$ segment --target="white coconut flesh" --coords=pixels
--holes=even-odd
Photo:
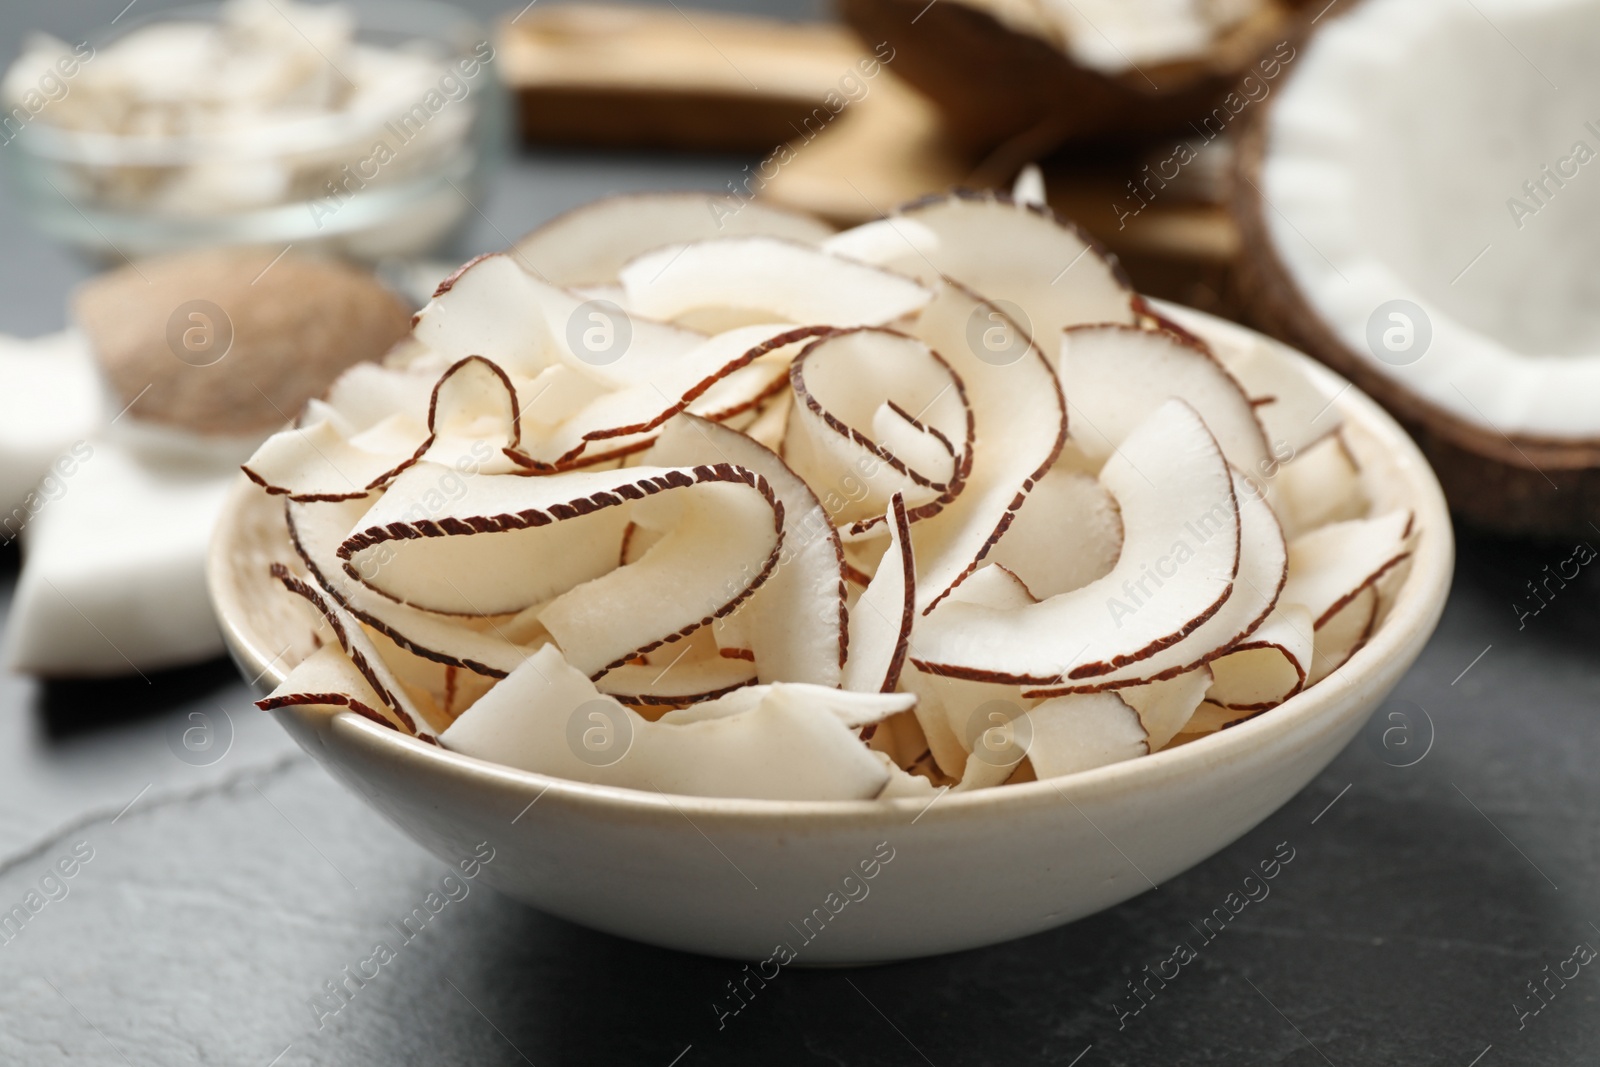
[[[226,463],[200,455],[177,463],[140,448],[132,437],[101,431],[62,457],[74,460],[70,476],[53,475],[34,490],[40,502],[32,512],[23,504],[0,519],[23,520],[5,530],[7,537],[20,535],[25,553],[7,627],[4,660],[7,668],[46,677],[118,675],[195,662],[220,653],[221,636],[211,609],[202,566],[212,529],[223,508],[232,479]]]
[[[784,799],[917,798],[1056,778],[1151,753],[1268,711],[1346,663],[1370,637],[1399,588],[1416,534],[1405,512],[1375,516],[1325,396],[1242,332],[1150,314],[1096,249],[1046,214],[999,198],[951,197],[924,203],[817,247],[815,233],[706,231],[672,198],[642,200],[644,236],[629,236],[623,200],[566,218],[524,245],[547,259],[538,277],[520,255],[485,256],[452,275],[384,366],[356,366],[248,461],[252,478],[282,497],[298,561],[282,576],[331,626],[321,645],[265,705],[356,714],[476,757],[572,780],[670,793]],[[581,334],[597,300],[634,347],[594,364]],[[925,239],[911,264],[904,237]]]
[[[918,608],[924,615],[982,562],[1006,532],[1035,484],[1046,475],[1061,453],[1067,431],[1067,407],[1046,357],[993,305],[957,283],[946,280],[910,332],[940,354],[964,386],[975,442],[960,494],[931,519],[913,524],[914,550],[924,569],[919,573]],[[1001,359],[981,343],[972,343],[972,323],[991,324],[998,315],[1008,336]]]
[[[960,493],[972,450],[973,422],[963,382],[948,364],[923,342],[889,330],[847,330],[813,342],[792,364],[788,374],[797,405],[789,416],[783,450],[790,464],[829,503],[834,522],[849,539],[880,534],[891,496],[899,495],[911,506],[913,520],[929,517]]]
[[[1153,749],[1139,713],[1114,692],[1057,697],[1040,703],[1013,719],[993,722],[977,737],[956,790],[994,787],[1006,781],[1025,757],[1030,762],[1034,775],[1041,780],[1073,774],[1148,754]]]
[[[823,323],[843,327],[886,324],[919,310],[932,297],[929,289],[909,277],[829,254],[807,245],[770,237],[724,237],[659,249],[636,258],[623,268],[620,279],[631,309],[641,315],[664,321],[677,321],[695,312],[732,311],[758,316],[757,321],[779,320],[800,323]],[[805,285],[793,285],[795,278],[806,278]]]
[[[1166,331],[1101,325],[1070,328],[1060,335],[1058,371],[1067,400],[1072,442],[1088,462],[1097,466],[1110,458],[1122,440],[1162,402],[1177,396],[1194,408],[1214,435],[1228,462],[1245,473],[1266,469],[1268,442],[1248,395],[1203,344]],[[1147,383],[1144,389],[1128,389],[1129,380]]]
[[[346,658],[367,685],[355,697],[370,696],[376,700],[378,708],[403,731],[422,740],[437,742],[418,706],[407,695],[404,684],[357,621],[336,603],[303,581],[291,575],[280,565],[275,565],[274,573],[290,591],[304,598],[322,615]],[[307,695],[324,689],[324,669],[313,664],[297,681],[294,670],[263,703],[269,706],[275,698],[283,705],[299,703],[329,703],[306,699]]]
[[[1109,574],[1121,553],[1123,537],[1122,520],[1115,499],[1096,477],[1057,466],[1036,483],[1028,495],[1027,505],[1017,512],[1013,522],[988,558],[1005,568],[1036,598],[1050,597],[1082,587]],[[951,594],[958,599],[962,588],[985,572],[981,570]]]
[[[942,276],[952,278],[993,301],[1044,348],[1067,326],[1091,323],[1137,323],[1139,300],[1117,268],[1097,251],[1090,238],[1045,208],[990,195],[952,194],[915,203],[887,217],[839,234],[822,243],[826,250],[905,273],[932,284]]]
[[[911,546],[910,525],[904,498],[897,494],[889,503],[889,545],[875,575],[850,611],[849,646],[841,684],[845,689],[868,692],[894,692],[905,662],[915,618],[915,564]]]
[[[747,690],[722,699],[738,699],[740,711],[720,716],[712,704],[699,705],[700,716],[689,722],[651,722],[600,692],[552,646],[541,650],[458,718],[440,738],[445,747],[467,755],[537,773],[585,782],[665,793],[800,800],[865,799],[877,796],[890,778],[877,757],[860,741],[850,723],[827,706],[829,690],[796,685],[767,687],[753,703]],[[883,715],[904,709],[910,698],[899,695],[877,696]],[[576,716],[583,733],[594,731],[576,746],[568,742],[570,725]],[[604,762],[609,744],[621,748],[613,762]],[[598,752],[587,760],[578,753]]]
[[[719,632],[729,637],[727,647],[749,651],[757,676],[764,682],[787,681],[829,686],[839,684],[848,641],[843,559],[837,535],[814,491],[775,454],[743,434],[687,415],[670,424],[647,458],[662,465],[682,466],[721,461],[756,472],[769,484],[782,508],[782,549],[771,575],[735,614],[718,618]]]
[[[1262,626],[1209,665],[1214,680],[1203,696],[1213,703],[1236,711],[1262,711],[1278,705],[1306,686],[1311,667],[1315,630],[1310,612],[1303,604],[1279,604]]]
[[[1141,66],[1194,59],[1204,56],[1219,36],[1267,6],[1267,0],[1042,0],[1042,9],[1060,31],[1068,54],[1080,65],[1110,75],[1125,74]]]
[[[1316,682],[1338,668],[1367,640],[1376,621],[1378,602],[1377,586],[1386,574],[1409,558],[1414,543],[1413,518],[1410,512],[1396,511],[1377,517],[1329,524],[1296,539],[1288,546],[1289,569],[1283,595],[1284,602],[1305,605],[1315,630],[1313,658],[1309,673],[1310,681]]]
[[[0,336],[0,378],[7,386],[0,394],[0,511],[7,514],[27,503],[27,497],[61,454],[77,441],[86,439],[100,419],[102,403],[95,365],[82,335],[73,330],[25,341]],[[14,530],[0,535],[9,540]]]
[[[1369,0],[1321,26],[1277,89],[1267,126],[1266,152],[1259,180],[1270,241],[1293,284],[1351,353],[1414,395],[1489,433],[1590,441],[1600,435],[1600,304],[1595,288],[1600,272],[1600,185],[1590,172],[1600,149],[1600,134],[1591,105],[1600,75],[1583,43],[1600,31],[1600,15],[1577,0],[1489,0],[1469,5],[1446,0]],[[1398,299],[1420,306],[1431,328],[1431,342],[1419,359],[1409,355],[1425,326],[1406,308],[1385,308]]]
[[[365,624],[415,656],[489,677],[502,677],[517,666],[528,652],[512,635],[517,628],[509,619],[478,629],[462,624],[462,618],[442,615],[403,604],[376,592],[350,574],[338,554],[339,548],[371,506],[371,497],[331,502],[289,502],[286,506],[290,539],[310,575],[328,596]],[[387,558],[381,555],[373,562],[380,566]]]
[[[1226,653],[1262,625],[1280,600],[1288,572],[1287,551],[1281,528],[1268,502],[1239,473],[1232,472],[1234,495],[1239,505],[1239,567],[1229,596],[1217,609],[1182,638],[1116,670],[1075,681],[1066,677],[1037,696],[1115,688],[1164,680],[1195,670]],[[1185,524],[1184,530],[1152,568],[1157,577],[1174,568],[1186,548],[1205,537],[1208,527],[1197,521]],[[1142,568],[1139,580],[1132,580],[1119,599],[1107,599],[1107,610],[1128,619],[1127,610],[1141,610],[1148,602],[1141,597],[1155,588],[1155,578],[1146,578]]]
[[[1124,525],[1124,544],[1116,566],[1104,578],[1012,612],[954,603],[934,612],[918,633],[916,659],[938,671],[969,678],[1047,686],[1107,675],[1176,644],[1214,615],[1232,595],[1240,566],[1240,507],[1229,468],[1215,439],[1196,412],[1181,400],[1165,402],[1126,439],[1101,472],[1101,481],[1118,502]]]
[[[726,197],[699,193],[650,193],[610,197],[575,208],[521,238],[510,251],[513,257],[553,285],[590,288],[615,284],[627,262],[654,249],[722,236],[771,236],[804,243],[818,244],[832,233],[832,228],[807,215]]]
[[[1182,730],[1214,685],[1214,665],[1201,667],[1165,680],[1113,690],[1116,696],[1137,713],[1151,751],[1159,750]]]

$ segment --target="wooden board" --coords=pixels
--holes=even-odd
[[[953,146],[932,103],[893,77],[879,76],[861,102],[851,104],[815,139],[797,139],[788,145],[791,156],[760,192],[764,197],[784,205],[816,213],[842,226],[882,216],[899,204],[957,186],[1010,188],[1014,168],[971,158]],[[1044,161],[1048,201],[1055,210],[1083,226],[1121,259],[1140,291],[1223,314],[1236,311],[1231,265],[1239,250],[1238,233],[1224,205],[1226,190],[1216,183],[1192,183],[1186,191],[1165,190],[1140,209],[1126,185],[1142,173],[1143,159],[1137,154],[1102,154],[1080,151]]]
[[[515,99],[521,136],[530,141],[594,146],[762,153],[793,136],[859,59],[859,44],[843,27],[821,24],[796,24],[682,8],[651,8],[601,3],[535,5],[501,23],[497,39],[498,66]]]
[[[526,141],[597,146],[759,153],[762,163],[751,169],[759,197],[817,214],[843,227],[881,216],[908,200],[956,187],[1008,187],[1023,159],[974,158],[954,140],[933,103],[894,75],[894,60],[873,65],[860,42],[842,27],[730,16],[688,8],[647,8],[608,4],[536,6],[502,23],[498,42],[501,69],[517,99],[519,128]],[[1127,182],[1142,173],[1139,154],[1099,154],[1079,149],[1045,161],[1048,199],[1055,210],[1081,224],[1120,258],[1141,291],[1225,314],[1233,312],[1231,263],[1238,251],[1238,235],[1223,205],[1225,191],[1191,180],[1162,192],[1134,216]]]

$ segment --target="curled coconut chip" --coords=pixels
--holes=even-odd
[[[673,195],[608,201],[563,217],[506,252],[472,261],[445,282],[385,364],[356,364],[251,459],[246,470],[268,493],[281,494],[301,576],[278,568],[333,634],[262,705],[351,711],[408,735],[528,771],[612,786],[714,796],[796,799],[921,798],[1074,774],[1189,741],[1270,710],[1347,662],[1382,622],[1417,536],[1405,511],[1374,516],[1329,398],[1278,354],[1182,314],[1155,315],[1092,244],[1041,208],[987,195],[934,198],[837,237],[793,215],[755,210],[725,230],[696,216],[716,200]],[[596,359],[587,329],[627,341]]]

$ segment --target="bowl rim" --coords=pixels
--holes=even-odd
[[[1236,323],[1163,301],[1152,301],[1164,315],[1247,339],[1267,342],[1274,353],[1295,361],[1346,419],[1384,445],[1423,535],[1413,555],[1412,568],[1383,624],[1364,647],[1326,678],[1267,712],[1179,747],[1057,778],[960,793],[944,788],[932,798],[803,801],[692,796],[593,784],[513,768],[430,745],[346,711],[330,715],[301,707],[280,708],[272,714],[310,724],[318,722],[367,754],[427,774],[453,776],[482,792],[497,791],[532,805],[545,799],[630,817],[775,823],[906,825],[939,808],[938,822],[984,816],[996,808],[1028,808],[1135,790],[1156,781],[1225,773],[1224,765],[1247,760],[1255,751],[1307,729],[1324,732],[1338,728],[1338,711],[1370,684],[1388,661],[1417,654],[1430,636],[1443,611],[1453,575],[1454,533],[1442,488],[1416,444],[1383,408],[1338,374],[1308,356]],[[241,475],[214,533],[207,560],[208,582],[223,635],[241,670],[275,686],[286,674],[243,626],[246,611],[218,594],[231,567],[229,536],[241,494],[261,491]]]

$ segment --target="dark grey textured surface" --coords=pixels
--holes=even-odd
[[[1506,544],[1468,536],[1444,625],[1395,697],[1422,707],[1433,722],[1410,739],[1426,756],[1407,769],[1363,738],[1289,806],[1218,857],[1119,908],[1051,933],[959,956],[853,971],[787,971],[720,1029],[713,1010],[738,966],[631,945],[557,921],[476,888],[403,946],[389,924],[421,903],[445,871],[298,754],[223,664],[127,683],[48,687],[0,676],[0,911],[19,903],[74,846],[94,856],[0,953],[0,1063],[33,1065],[572,1064],[1053,1064],[1532,1065],[1593,1063],[1600,1048],[1600,968],[1591,963],[1537,1005],[1526,985],[1556,971],[1582,941],[1600,947],[1600,843],[1595,812],[1600,808],[1600,572],[1592,567],[1518,629],[1523,583],[1571,554],[1571,545]],[[557,210],[610,190],[667,185],[721,185],[743,162],[544,153],[514,160],[460,251],[487,249]],[[0,331],[28,334],[60,326],[65,291],[82,269],[32,235],[12,203],[0,201]],[[0,52],[27,26],[69,34],[108,19],[119,6],[75,2],[27,10],[13,0],[0,11]],[[1209,944],[1195,929],[1283,841],[1295,852],[1262,901],[1250,904]],[[384,940],[397,957],[319,1029],[311,998]],[[210,768],[180,763],[168,742],[198,711],[233,726],[232,748]],[[1167,958],[1181,939],[1199,953],[1137,1016],[1125,983]],[[15,554],[0,551],[0,611],[14,578]]]

